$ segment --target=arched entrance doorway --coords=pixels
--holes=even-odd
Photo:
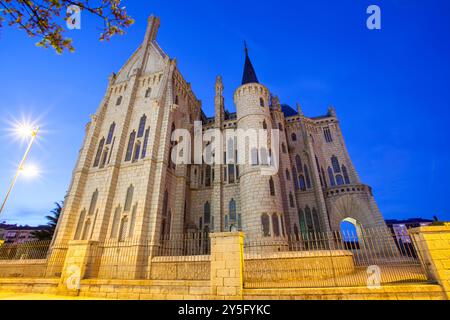
[[[356,219],[349,217],[342,219],[339,226],[339,230],[340,238],[345,249],[352,250],[356,250],[360,249],[363,245],[363,240],[362,227],[360,223]]]

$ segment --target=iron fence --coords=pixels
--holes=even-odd
[[[35,241],[22,243],[16,244],[18,243],[9,244],[11,243],[3,243],[0,247],[0,261],[11,261],[13,260],[18,261],[31,260],[46,259],[50,246],[51,241],[49,240],[47,241]]]
[[[422,265],[413,245],[409,246],[402,245],[397,238],[385,227],[360,229],[354,231],[313,232],[287,235],[278,238],[264,237],[247,237],[244,243],[245,260],[244,269],[244,286],[248,288],[291,287],[375,286],[387,284],[423,282],[427,281],[427,267]]]

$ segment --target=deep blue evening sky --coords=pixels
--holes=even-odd
[[[60,55],[34,46],[35,40],[12,28],[3,28],[0,34],[0,124],[0,195],[2,199],[26,145],[13,140],[7,131],[11,121],[25,117],[38,119],[43,128],[39,142],[31,152],[29,162],[39,165],[43,171],[38,180],[19,179],[0,221],[6,220],[11,223],[34,224],[45,222],[44,215],[65,195],[83,138],[85,125],[98,106],[105,92],[108,75],[113,71],[117,71],[138,46],[144,35],[148,15],[153,13],[161,17],[161,26],[157,41],[170,57],[176,57],[179,67],[203,105],[206,113],[212,115],[215,75],[222,74],[225,86],[226,107],[233,110],[232,93],[240,85],[243,63],[243,40],[248,42],[251,57],[260,81],[284,102],[293,105],[300,101],[307,116],[323,115],[331,103],[336,107],[349,151],[362,180],[373,187],[379,207],[386,218],[429,217],[435,216],[450,221],[450,207],[448,201],[450,174],[448,167],[450,155],[449,141],[450,61],[450,2],[445,0],[395,0],[235,1],[130,1],[124,1],[136,22],[125,35],[106,42],[98,42],[99,21],[85,13],[82,17],[82,30],[67,32],[74,40],[77,53]],[[366,27],[366,8],[372,4],[380,5],[382,12],[382,30],[369,31]]]

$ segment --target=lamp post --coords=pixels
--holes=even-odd
[[[28,129],[22,128],[21,131],[22,134],[26,133],[31,136],[31,140],[30,140],[27,148],[21,161],[7,193],[3,202],[0,209],[0,214],[2,213],[6,203],[14,186],[19,175],[21,171],[27,158],[32,146],[36,139],[37,135],[39,131],[39,127],[37,127],[32,129]]]

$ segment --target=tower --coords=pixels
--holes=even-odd
[[[262,172],[264,159],[271,150],[257,150],[247,142],[244,151],[241,146],[240,157],[246,157],[240,160],[241,166],[240,182],[239,186],[241,201],[242,226],[248,237],[260,236],[262,229],[264,235],[272,234],[279,237],[284,231],[284,220],[281,199],[281,191],[278,174],[265,176]],[[237,112],[237,127],[240,135],[247,133],[251,134],[249,130],[255,130],[266,129],[270,132],[273,128],[269,105],[270,94],[268,89],[258,81],[255,71],[249,57],[247,48],[245,45],[245,59],[242,84],[234,93],[234,100]]]

